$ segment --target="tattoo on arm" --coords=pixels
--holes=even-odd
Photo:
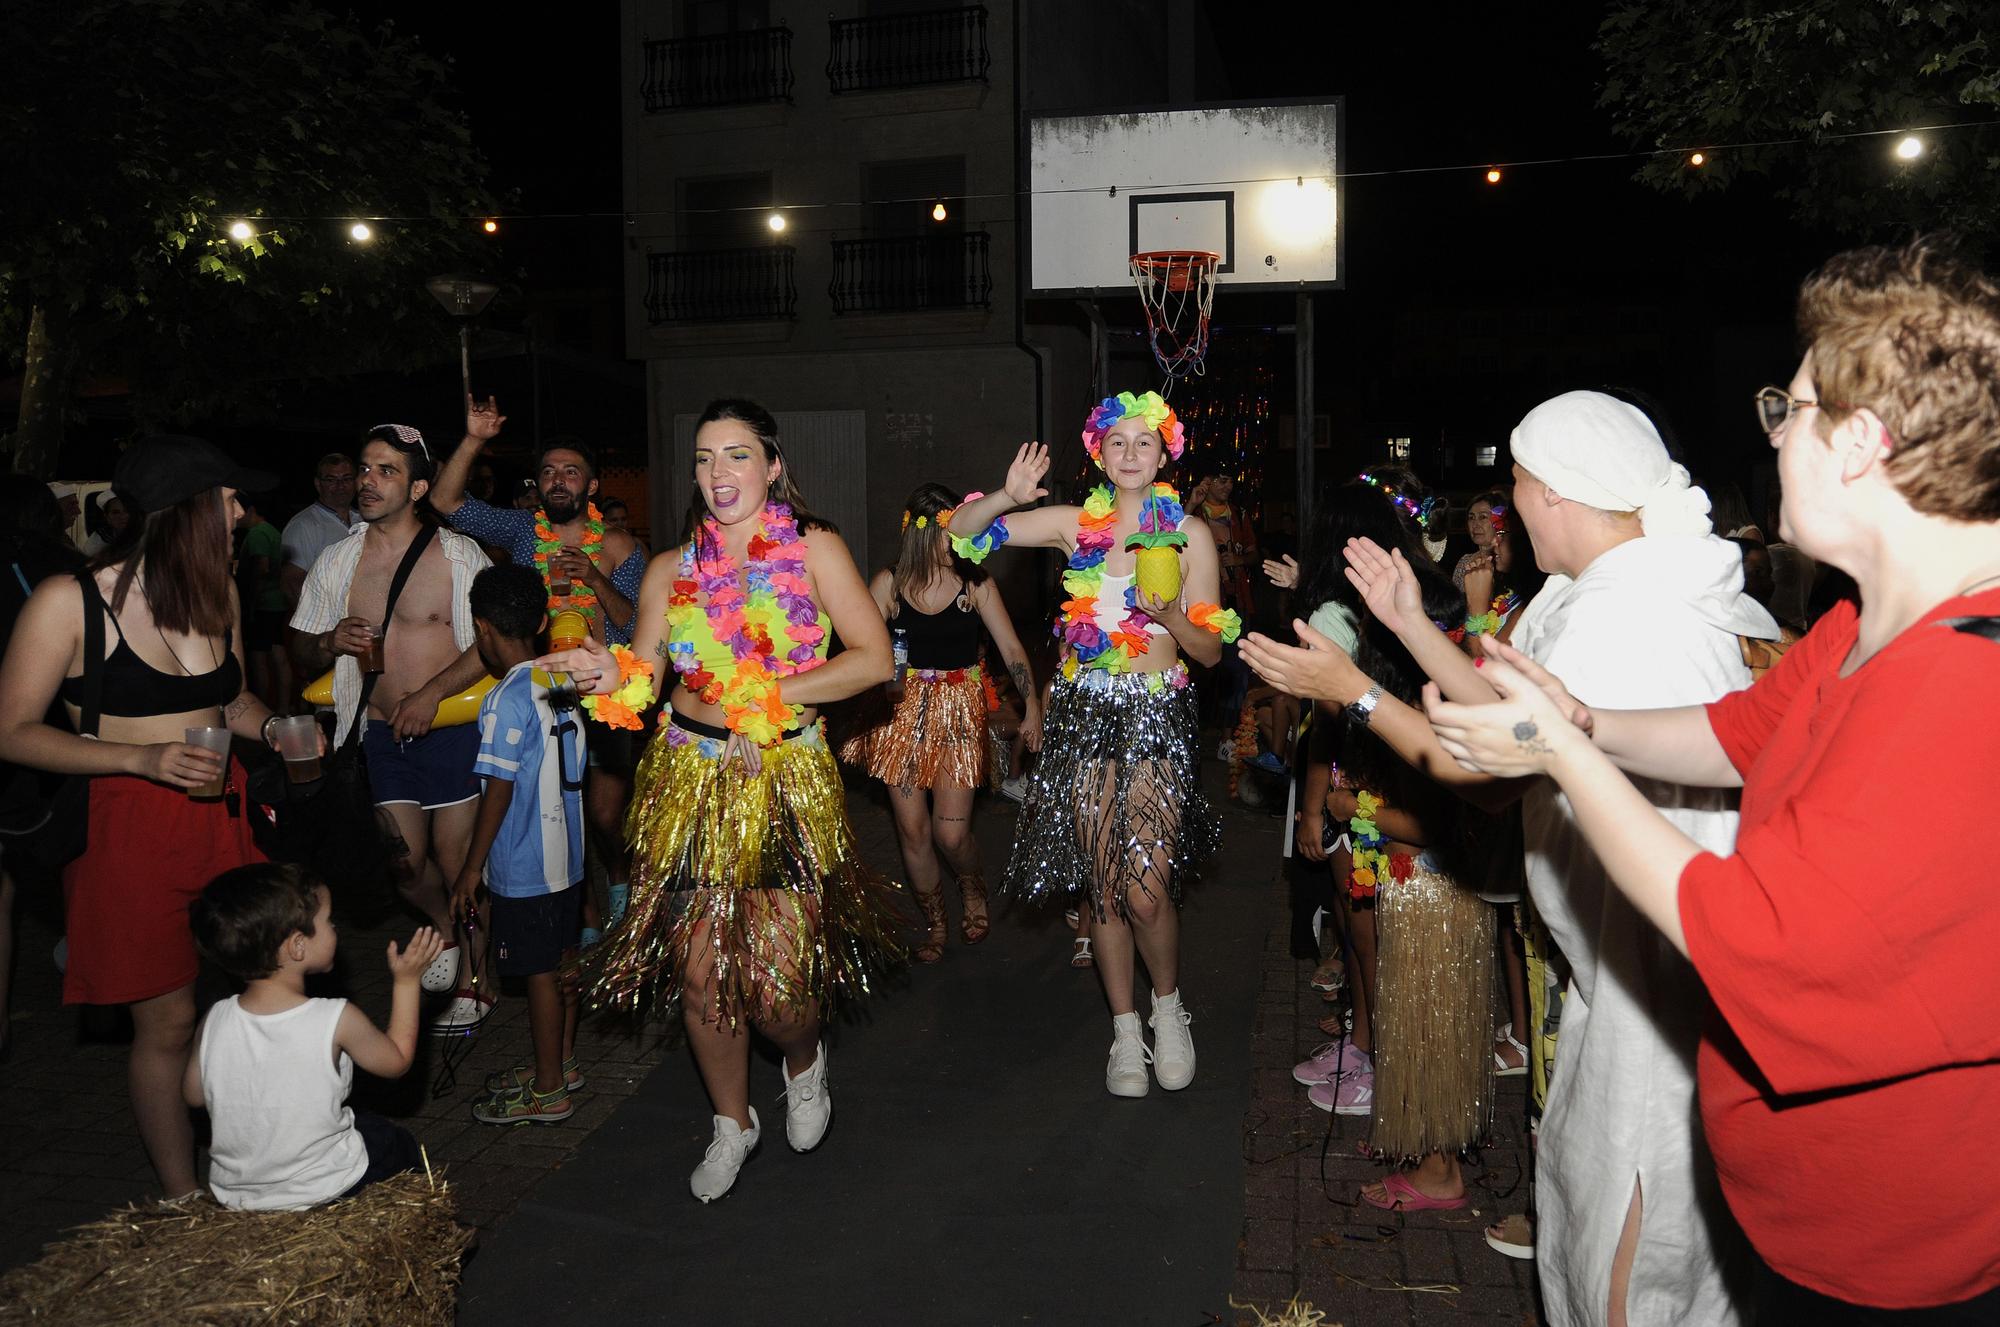
[[[1033,693],[1031,674],[1025,662],[1015,662],[1008,665],[1009,676],[1024,700]]]
[[[233,720],[239,717],[249,709],[254,699],[250,692],[244,691],[228,704],[223,711],[225,721]]]
[[[1552,749],[1548,741],[1540,736],[1537,725],[1532,721],[1522,721],[1513,726],[1513,735],[1523,751],[1528,753],[1542,755],[1550,754]]]

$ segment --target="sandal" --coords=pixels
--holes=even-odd
[[[1379,1201],[1369,1196],[1365,1186],[1359,1195],[1363,1201],[1376,1208],[1389,1211],[1460,1210],[1468,1205],[1469,1197],[1465,1195],[1454,1198],[1435,1198],[1424,1194],[1400,1172],[1390,1172],[1382,1181],[1386,1199]]]
[[[1345,985],[1344,965],[1336,961],[1330,961],[1320,965],[1313,974],[1309,984],[1315,989],[1330,995],[1338,993]]]
[[[1489,1247],[1510,1258],[1531,1261],[1535,1258],[1533,1222],[1527,1215],[1516,1213],[1508,1216],[1485,1229],[1484,1238]]]
[[[1092,953],[1092,942],[1090,937],[1079,936],[1074,939],[1074,952],[1070,961],[1070,966],[1080,969],[1094,967],[1094,957]]]
[[[572,1115],[575,1109],[564,1087],[546,1095],[528,1087],[496,1093],[474,1104],[472,1114],[477,1122],[496,1125],[541,1124],[561,1123]]]
[[[967,945],[975,945],[986,939],[990,931],[986,888],[981,874],[960,875],[958,882],[962,897],[962,909],[961,930],[963,942]]]
[[[493,1073],[486,1078],[486,1087],[489,1094],[497,1095],[518,1089],[531,1088],[534,1078],[534,1068],[529,1065],[520,1065],[509,1070]],[[575,1057],[571,1055],[561,1063],[565,1090],[572,1093],[582,1091],[587,1085],[587,1081],[581,1072]]]
[[[948,937],[948,928],[945,904],[940,890],[934,889],[930,894],[917,894],[917,901],[925,924],[928,928],[928,938],[914,949],[912,957],[918,964],[931,964],[940,961],[944,955]]]
[[[1495,1078],[1508,1078],[1524,1076],[1528,1073],[1528,1048],[1512,1036],[1512,1023],[1501,1024],[1493,1053]],[[1499,1048],[1503,1044],[1521,1057],[1521,1063],[1511,1066],[1502,1055]]]

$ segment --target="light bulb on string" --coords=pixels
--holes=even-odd
[[[1906,135],[1896,144],[1895,155],[1904,160],[1915,160],[1923,153],[1924,145],[1921,139],[1914,135]]]
[[[239,220],[229,225],[228,232],[230,238],[240,243],[246,243],[254,237],[255,232],[252,226],[246,221]]]
[[[940,200],[936,203],[931,211],[931,215],[934,221],[942,222],[947,219],[948,213],[944,202]]]
[[[771,213],[766,224],[773,233],[782,233],[786,227],[786,219],[781,213]]]
[[[352,240],[358,243],[368,243],[375,237],[371,227],[364,222],[356,221],[349,227],[349,234]]]
[[[498,232],[499,228],[499,224],[496,219],[488,218],[482,224],[482,228],[486,234],[493,234]]]
[[[1485,180],[1490,185],[1496,185],[1502,181],[1502,172],[1497,168],[1489,168],[1485,173]]]
[[[1704,153],[1700,151],[1695,151],[1689,158],[1689,164],[1694,167],[1702,167],[1706,162],[1706,157]]]

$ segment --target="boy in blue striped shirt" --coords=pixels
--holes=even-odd
[[[577,988],[563,970],[576,959],[584,866],[581,792],[586,772],[583,726],[576,708],[551,705],[548,676],[532,669],[546,617],[546,592],[534,568],[496,565],[479,573],[469,592],[481,658],[499,682],[485,695],[478,720],[481,740],[474,770],[482,779],[482,791],[470,848],[451,895],[455,913],[469,915],[482,880],[491,898],[491,929],[498,974],[526,978],[534,1062],[489,1078],[487,1095],[472,1108],[475,1119],[490,1124],[559,1123],[575,1111],[570,1095],[585,1085],[573,1055],[579,1006]]]

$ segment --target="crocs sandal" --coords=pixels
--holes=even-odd
[[[1495,1078],[1508,1078],[1524,1076],[1528,1073],[1528,1048],[1512,1036],[1512,1023],[1500,1025],[1497,1042],[1503,1043],[1521,1056],[1521,1064],[1509,1065],[1496,1047],[1493,1053]]]
[[[452,991],[458,982],[462,953],[460,945],[455,941],[444,947],[420,975],[420,986],[424,991],[436,994]]]
[[[1079,936],[1074,939],[1074,952],[1070,961],[1070,966],[1080,969],[1094,967],[1094,957],[1092,953],[1092,942],[1090,937]]]
[[[1434,1198],[1424,1194],[1399,1172],[1391,1172],[1384,1177],[1383,1183],[1386,1201],[1379,1201],[1369,1196],[1364,1186],[1360,1194],[1361,1200],[1378,1209],[1391,1211],[1460,1210],[1469,1205],[1469,1197],[1464,1195],[1451,1199]]]

